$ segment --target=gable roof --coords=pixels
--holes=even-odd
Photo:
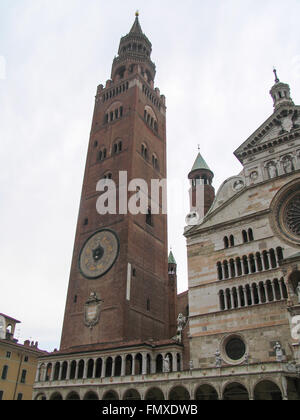
[[[282,107],[276,111],[234,152],[234,154],[242,164],[244,159],[250,155],[255,155],[271,147],[271,148],[286,141],[292,140],[299,133],[293,133],[300,128],[300,106],[290,105],[288,106]]]

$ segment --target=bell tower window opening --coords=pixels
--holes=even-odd
[[[146,216],[146,221],[147,225],[152,226],[153,226],[153,217],[152,215],[151,208],[148,208],[148,210]]]

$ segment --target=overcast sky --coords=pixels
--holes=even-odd
[[[1,266],[0,311],[23,321],[17,335],[22,340],[29,338],[40,343],[40,348],[52,350],[59,345],[86,154],[97,85],[109,79],[112,61],[118,50],[120,38],[128,33],[133,23],[135,10],[139,8],[141,26],[153,45],[152,59],[157,65],[156,85],[167,98],[168,177],[177,187],[169,192],[169,242],[178,263],[178,288],[180,292],[187,289],[187,269],[185,240],[183,236],[186,215],[189,209],[187,175],[193,165],[200,144],[202,154],[215,175],[214,185],[217,189],[226,178],[237,174],[243,169],[232,153],[274,111],[269,91],[274,82],[272,70],[276,65],[280,80],[290,83],[294,103],[300,103],[300,33],[299,28],[300,0],[213,0],[115,1],[91,0],[0,0],[0,200],[0,252]]]

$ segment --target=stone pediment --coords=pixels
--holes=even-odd
[[[279,144],[292,139],[297,135],[299,135],[300,123],[300,106],[286,106],[279,109],[271,116],[240,146],[234,153],[241,163],[250,155],[258,154],[270,147],[275,147]]]

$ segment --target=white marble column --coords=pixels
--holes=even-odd
[[[93,359],[94,361],[93,371],[92,375],[92,379],[95,379],[96,377],[97,360],[98,359]]]
[[[88,360],[84,360],[84,366],[83,379],[87,379],[88,362]]]
[[[124,377],[126,374],[126,360],[125,355],[122,355],[121,358],[122,358],[121,371],[121,377]]]
[[[66,378],[67,381],[70,380],[71,365],[71,361],[66,362],[68,363]]]

